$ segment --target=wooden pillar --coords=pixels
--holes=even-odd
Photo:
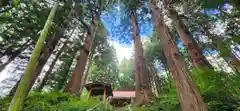
[[[88,99],[90,99],[92,90],[92,88],[90,88],[88,95]]]

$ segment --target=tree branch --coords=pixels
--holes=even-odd
[[[87,24],[87,23],[83,21],[85,20],[79,19],[78,19],[81,23],[86,29],[88,34],[92,33],[91,32],[90,28]]]

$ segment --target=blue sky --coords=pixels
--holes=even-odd
[[[131,23],[130,18],[128,12],[124,9],[117,5],[118,6],[114,6],[113,9],[108,10],[108,11],[101,16],[103,23],[110,33],[110,39],[114,41],[118,41],[119,43],[127,45],[131,45],[132,38],[131,27]],[[140,31],[140,33],[142,37],[151,36],[152,32],[152,26],[150,13],[145,16],[138,16],[139,22],[138,20]],[[138,14],[140,14],[140,11],[137,11]]]
[[[132,38],[131,27],[130,18],[126,11],[125,10],[120,8],[120,6],[114,6],[112,10],[111,10],[106,13],[102,14],[102,20],[105,26],[109,32],[110,33],[109,38],[109,39],[114,47],[116,48],[117,52],[117,56],[119,61],[121,61],[124,57],[126,58],[130,58],[132,55],[132,49],[133,51],[132,42]],[[152,34],[153,27],[151,21],[151,16],[152,15],[148,14],[145,16],[138,16],[139,22],[138,20],[140,30],[140,34],[142,38],[145,38],[151,36]],[[211,15],[216,15],[220,13],[220,11],[216,9],[208,9],[202,11],[203,13]],[[183,48],[183,43],[182,45],[181,41],[177,41],[178,47]],[[204,50],[204,54],[208,54],[206,52],[216,53],[216,51],[208,50],[209,51]],[[224,7],[226,9],[231,9],[231,5],[230,7],[228,4],[225,4]],[[137,11],[139,15],[140,12],[141,11]]]
[[[102,14],[101,18],[103,23],[109,32],[110,33],[109,38],[109,39],[111,43],[115,48],[117,52],[117,57],[119,62],[121,62],[122,59],[125,58],[129,59],[132,55],[133,52],[132,39],[131,25],[130,18],[125,10],[121,10],[119,6],[115,6],[114,8],[106,13]],[[141,19],[143,19],[139,21],[140,34],[142,38],[146,38],[152,35],[153,25],[152,27],[151,19],[148,19],[152,17],[149,15],[148,15],[144,18],[139,18],[143,16],[140,16],[137,18]]]

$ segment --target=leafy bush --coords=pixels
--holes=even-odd
[[[239,75],[237,76],[234,74],[228,74],[224,72],[218,72],[208,68],[202,68],[200,69],[193,69],[193,74],[192,74],[194,79],[197,84],[198,88],[199,88],[202,96],[205,102],[206,104],[207,102],[210,111],[233,111],[238,109],[240,105],[240,101],[239,96],[235,96],[240,94],[238,93],[240,92],[236,91],[240,86],[239,84],[235,84],[237,80],[238,82],[239,80]]]
[[[84,111],[94,106],[100,102],[97,98],[93,98],[88,100],[80,100],[80,98],[66,93],[57,92],[43,93],[33,92],[35,93],[30,93],[25,102],[23,106],[22,111]],[[0,99],[0,111],[7,111],[7,109],[11,100],[12,97],[8,97]]]
[[[84,111],[93,107],[97,105],[97,103],[98,105],[100,101],[99,100],[94,98],[95,99],[86,100],[76,101],[68,102],[54,106],[55,107],[51,109],[58,109],[58,111]]]
[[[9,105],[9,103],[11,99],[11,97],[6,97],[4,98],[0,98],[0,111],[7,111],[7,109]]]
[[[200,69],[193,69],[192,71],[192,75],[191,75],[194,81],[199,89],[202,96],[204,100],[204,102],[208,104],[209,111],[239,111],[240,109],[240,95],[239,91],[240,83],[239,85],[240,75],[236,74],[228,74],[224,72],[218,72],[208,68],[202,68]],[[179,102],[176,88],[173,84],[172,81],[166,81],[164,85],[163,89],[159,98],[154,101],[154,104],[141,107],[142,108],[134,108],[134,110],[132,111],[180,111],[181,107]]]

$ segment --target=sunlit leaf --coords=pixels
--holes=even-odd
[[[19,6],[20,0],[13,0],[13,6],[17,8]]]

